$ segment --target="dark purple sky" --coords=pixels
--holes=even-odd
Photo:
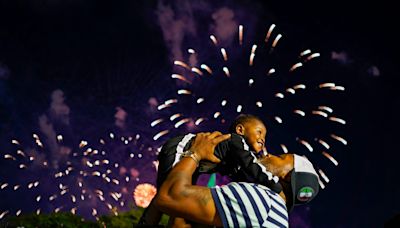
[[[6,1],[0,0],[0,150],[1,154],[12,150],[11,139],[16,138],[31,144],[31,134],[44,128],[38,120],[44,113],[53,121],[53,128],[66,136],[67,143],[76,145],[84,136],[95,141],[112,131],[120,131],[121,135],[142,134],[143,145],[147,146],[155,132],[148,127],[151,120],[155,119],[148,100],[152,97],[159,101],[170,98],[174,91],[169,84],[172,71],[171,56],[180,56],[173,50],[174,42],[165,41],[167,35],[179,40],[179,32],[186,34],[179,45],[186,48],[191,45],[202,49],[202,44],[208,37],[213,21],[210,14],[225,6],[234,12],[235,20],[246,25],[249,32],[262,35],[271,23],[276,23],[288,39],[287,45],[276,58],[286,63],[292,56],[291,48],[296,51],[308,47],[325,54],[320,64],[311,65],[309,72],[318,72],[327,80],[332,80],[346,86],[346,95],[331,100],[348,123],[342,132],[349,142],[349,146],[336,148],[341,165],[330,171],[332,181],[310,206],[296,209],[292,227],[379,227],[386,220],[399,212],[399,184],[395,175],[396,159],[396,138],[395,128],[397,121],[395,108],[400,104],[394,83],[395,69],[394,15],[390,6],[362,3],[353,6],[344,1],[309,3],[284,3],[260,1],[225,1],[217,3],[202,1],[190,4],[185,1],[174,5],[175,18],[182,19],[184,24],[165,25],[159,22],[160,7],[157,1],[53,1]],[[116,107],[122,107],[128,114],[123,131],[115,126]],[[50,96],[57,89],[61,90],[65,98],[58,106]],[[11,179],[6,161],[1,160],[1,175]],[[0,211],[4,211],[12,203],[1,200]],[[241,92],[235,92],[230,99],[242,100]],[[138,143],[134,145],[135,154],[142,149]],[[130,150],[121,144],[113,147],[123,150]],[[318,77],[311,77],[309,83],[315,83]],[[296,82],[294,78],[290,80],[282,83]],[[202,58],[214,58],[211,54]],[[151,179],[153,173],[143,179]],[[0,179],[1,184],[9,180]]]

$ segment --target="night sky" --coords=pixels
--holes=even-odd
[[[14,215],[19,208],[23,213],[34,212],[39,203],[43,212],[52,211],[60,205],[66,205],[72,201],[59,198],[57,203],[36,202],[37,194],[50,194],[48,189],[62,190],[57,179],[45,181],[45,176],[72,166],[92,171],[86,164],[100,159],[100,155],[94,155],[88,160],[81,154],[86,148],[77,146],[85,139],[92,148],[107,151],[105,157],[118,163],[112,166],[111,173],[121,183],[104,187],[103,192],[123,192],[124,205],[117,206],[122,211],[133,205],[132,190],[140,183],[155,183],[155,170],[156,150],[168,136],[191,131],[226,129],[226,123],[218,121],[225,118],[227,122],[238,113],[228,109],[216,120],[205,121],[199,128],[192,122],[203,115],[211,116],[217,111],[222,97],[233,103],[243,104],[244,110],[261,116],[270,127],[267,142],[270,151],[280,153],[280,141],[284,141],[291,152],[304,153],[328,174],[330,181],[311,204],[296,208],[291,219],[291,227],[381,227],[384,222],[400,212],[400,186],[396,173],[398,151],[396,144],[397,107],[400,99],[396,93],[395,74],[395,31],[393,7],[362,3],[351,5],[344,1],[321,2],[317,3],[257,1],[154,1],[79,1],[75,0],[7,1],[0,0],[0,184],[10,183],[0,191],[0,213],[7,210]],[[185,84],[171,78],[171,74],[185,74],[183,68],[172,63],[177,59],[195,64],[205,62],[217,69],[224,65],[219,52],[211,43],[210,34],[215,34],[228,52],[232,77],[221,79],[202,76],[203,80],[191,79],[194,95],[202,94],[206,101],[206,108],[196,105],[196,100],[178,96],[176,90]],[[254,70],[239,64],[247,62],[252,43],[248,40],[262,41],[269,27],[273,22],[284,36],[274,51],[266,51],[266,47],[258,46],[256,58],[266,59],[266,63],[276,67],[278,77],[259,86],[247,90],[247,80],[235,79],[234,74],[256,74],[261,71],[256,62]],[[329,152],[340,162],[336,168],[315,150],[311,155],[298,143],[298,139],[308,139],[315,145],[313,138],[326,136],[334,132],[346,138],[348,145],[332,142]],[[318,118],[301,119],[287,115],[295,107],[310,110],[322,102],[333,107],[337,116],[346,120],[346,124],[321,123]],[[251,108],[246,109],[245,105],[299,83],[312,85],[309,93],[299,93],[295,99],[285,93],[287,102],[283,104],[265,101],[263,109]],[[160,124],[153,128],[149,124],[159,118],[168,118],[177,111],[193,119],[179,128]],[[288,70],[298,59],[299,53],[307,48],[322,54],[292,73],[278,73]],[[345,87],[345,91],[335,91],[335,95],[315,90],[321,82],[333,82]],[[84,204],[81,214],[89,218],[94,206],[101,215],[109,212],[94,199]],[[174,97],[180,97],[179,104],[169,109],[157,110],[157,106]],[[237,30],[239,24],[244,25],[244,51],[238,46]],[[103,183],[95,178],[87,181],[87,196]],[[43,179],[34,193],[25,186],[36,178]],[[71,186],[76,183],[78,173],[72,172],[63,183]],[[170,133],[154,141],[154,134],[170,127]],[[45,146],[40,149],[35,143],[33,133],[38,134]],[[197,58],[192,60],[187,48],[194,48],[198,53]],[[279,115],[285,120],[280,129],[273,117]],[[79,194],[80,189],[69,187],[69,194]],[[39,168],[39,162],[49,161],[48,168]],[[30,166],[26,170],[18,168],[19,161]],[[26,185],[17,191],[11,189],[19,183]],[[17,160],[3,158],[5,154],[12,154]],[[27,161],[28,155],[37,157],[36,161]],[[63,135],[63,140],[54,139],[58,135]],[[21,145],[12,144],[14,138]],[[26,156],[16,153],[21,149]],[[70,205],[60,210],[70,210]]]

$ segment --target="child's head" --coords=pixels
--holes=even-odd
[[[261,119],[256,116],[248,114],[240,114],[234,121],[231,125],[229,129],[230,133],[235,133],[243,136],[249,145],[254,151],[259,152],[264,148],[265,144],[265,138],[267,130],[264,124]]]

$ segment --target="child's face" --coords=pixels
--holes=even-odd
[[[259,152],[264,148],[265,144],[266,131],[267,131],[265,126],[261,121],[254,119],[253,119],[243,124],[244,129],[241,135],[243,135],[247,143],[251,146],[254,151]]]

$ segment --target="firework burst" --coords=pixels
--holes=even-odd
[[[205,60],[192,66],[181,59],[175,60],[171,80],[171,85],[176,86],[176,93],[158,105],[157,110],[152,121],[149,125],[153,130],[153,139],[159,146],[169,136],[190,132],[217,130],[226,131],[231,120],[241,113],[251,113],[259,116],[266,122],[268,131],[267,138],[268,150],[274,153],[286,153],[291,152],[324,159],[334,166],[339,164],[335,157],[342,144],[346,145],[347,141],[343,137],[343,127],[347,123],[334,108],[339,105],[335,100],[343,96],[345,88],[325,79],[314,68],[318,69],[321,53],[308,49],[295,49],[287,50],[280,45],[288,45],[283,35],[277,31],[277,26],[273,23],[267,29],[265,34],[261,37],[247,35],[245,26],[239,24],[236,41],[228,46],[221,46],[217,36],[213,34],[209,35],[208,46],[195,50],[192,45],[188,53],[188,58],[194,54],[198,60]],[[327,183],[327,175],[320,169],[320,178]],[[317,161],[316,166],[325,166],[322,161]],[[326,187],[321,180],[321,188]],[[320,154],[315,156],[310,154]]]
[[[56,135],[57,151],[50,150],[40,134],[32,134],[33,142],[30,146],[17,139],[11,139],[12,152],[2,154],[10,175],[2,177],[0,193],[3,197],[12,197],[13,201],[10,205],[2,205],[1,212],[1,218],[10,215],[18,216],[24,213],[44,213],[68,211],[74,214],[78,214],[87,218],[98,219],[98,216],[112,213],[117,215],[119,211],[128,210],[135,205],[132,196],[135,186],[143,182],[153,183],[157,166],[153,163],[155,154],[152,147],[148,147],[140,142],[140,135],[123,136],[110,132],[108,136],[100,138],[96,141],[82,140],[75,146],[68,146],[64,143],[62,135]],[[145,186],[152,186],[150,183]]]

